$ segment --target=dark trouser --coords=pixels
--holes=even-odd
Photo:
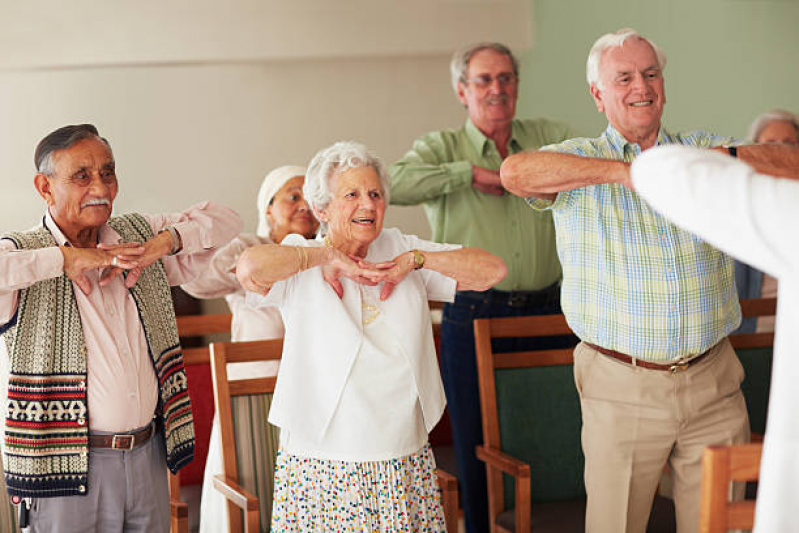
[[[488,506],[485,465],[475,457],[475,447],[482,444],[481,412],[478,388],[473,321],[477,318],[487,318],[532,315],[561,313],[559,288],[555,286],[548,289],[532,292],[510,292],[491,290],[483,292],[458,291],[454,303],[445,305],[443,311],[441,341],[441,370],[452,428],[462,506],[467,533],[488,532]],[[576,336],[546,338],[499,339],[492,342],[493,349],[499,352],[551,348],[577,345]]]
[[[170,508],[165,448],[163,433],[159,431],[145,443],[129,451],[109,449],[90,449],[88,490],[85,495],[32,499],[29,533],[97,533],[115,532],[168,533],[170,525]],[[93,430],[92,434],[110,434]]]

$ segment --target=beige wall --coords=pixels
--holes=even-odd
[[[448,74],[448,56],[456,46],[473,39],[505,39],[521,50],[531,43],[527,0],[291,0],[230,0],[121,1],[75,0],[65,3],[17,3],[0,3],[0,153],[2,181],[0,231],[27,227],[39,222],[44,206],[32,186],[34,146],[42,136],[65,123],[94,122],[115,148],[121,190],[114,210],[172,211],[209,197],[239,210],[249,231],[256,229],[255,195],[265,172],[281,164],[306,164],[318,149],[343,138],[361,140],[390,162],[405,153],[414,138],[428,130],[460,126],[465,115],[451,92]],[[390,208],[386,223],[426,237],[430,232],[421,208]]]

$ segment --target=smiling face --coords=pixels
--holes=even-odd
[[[304,182],[304,176],[297,176],[288,180],[274,196],[266,211],[270,229],[270,238],[277,243],[281,242],[286,235],[293,234],[299,234],[307,238],[313,238],[318,228],[319,223],[312,213],[304,198],[302,189]]]
[[[347,253],[365,256],[367,247],[382,231],[386,203],[378,174],[372,167],[359,167],[348,169],[340,173],[334,174],[330,181],[332,197],[328,205],[320,213],[321,219],[328,223],[330,238],[334,246]]]
[[[82,243],[85,235],[96,239],[96,231],[109,220],[118,187],[114,161],[111,151],[103,141],[97,138],[89,138],[80,141],[68,148],[53,153],[53,175],[47,175],[40,173],[35,176],[35,184],[38,191],[48,204],[49,211],[53,219],[68,239],[75,245],[92,243]]]
[[[517,98],[518,80],[514,74],[513,65],[510,57],[492,49],[484,49],[472,55],[469,61],[467,72],[467,81],[458,83],[458,97],[462,104],[467,107],[471,121],[484,133],[493,131],[497,128],[507,126],[514,117]]]
[[[630,38],[621,46],[605,50],[600,62],[599,75],[601,85],[593,84],[590,89],[598,110],[604,113],[609,121],[628,141],[637,143],[644,149],[653,146],[656,140],[665,103],[664,82],[655,51],[646,41],[638,38]]]
[[[765,126],[758,136],[757,143],[771,143],[791,145],[799,145],[799,132],[793,123],[785,120],[774,120]]]

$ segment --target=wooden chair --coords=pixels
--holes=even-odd
[[[489,519],[492,532],[580,532],[584,531],[586,497],[583,480],[584,462],[580,437],[582,421],[579,398],[573,381],[573,348],[501,353],[495,353],[491,339],[525,337],[547,337],[571,334],[563,314],[475,320],[475,337],[484,444],[477,448],[477,457],[486,463],[489,501]],[[673,503],[656,495],[648,531],[674,531]]]
[[[262,436],[261,442],[265,447],[262,454],[255,453],[258,473],[266,483],[259,483],[267,493],[258,495],[243,486],[239,472],[236,441],[232,397],[250,397],[262,403],[260,419],[252,421],[254,425],[259,424],[264,430],[267,423],[266,417],[276,382],[276,377],[256,378],[232,381],[228,379],[228,363],[279,360],[282,354],[282,339],[260,341],[212,343],[210,347],[215,404],[220,425],[223,459],[223,475],[214,477],[214,486],[228,501],[229,532],[236,533],[242,531],[243,524],[247,533],[268,530],[271,509],[272,481],[277,445],[276,439]],[[262,515],[264,519],[264,526],[260,525]]]
[[[214,486],[228,499],[229,532],[242,532],[242,524],[246,533],[267,530],[271,516],[272,481],[278,444],[276,439],[265,439],[265,449],[260,459],[256,455],[257,468],[268,483],[257,483],[265,494],[256,495],[242,485],[238,463],[236,439],[242,428],[234,428],[233,404],[232,397],[261,396],[264,408],[262,418],[253,424],[267,424],[266,418],[276,382],[275,377],[229,381],[226,364],[280,359],[282,352],[282,339],[273,340],[230,343],[212,343],[210,349],[215,397],[222,439],[223,461],[223,475],[215,477]],[[442,495],[442,504],[447,526],[450,531],[457,531],[458,515],[458,502],[457,481],[455,477],[438,469],[436,473]]]
[[[216,314],[212,315],[192,315],[176,316],[179,336],[183,340],[196,337],[205,337],[210,335],[230,332],[231,314]],[[189,533],[189,512],[188,505],[181,500],[180,491],[181,484],[180,473],[174,475],[170,473],[169,478],[170,505],[171,511],[171,533]],[[184,348],[183,353],[187,373],[192,372],[191,368],[200,368],[204,365],[210,365],[210,353],[207,344],[205,346]],[[195,423],[201,423],[199,419],[195,409]],[[209,412],[208,416],[213,416],[213,412]],[[211,421],[207,421],[209,426]]]
[[[753,443],[744,445],[714,446],[705,449],[702,460],[702,474],[700,524],[700,533],[725,533],[729,530],[750,529],[754,528],[755,500],[747,500],[730,502],[729,498],[731,482],[743,482],[758,480],[762,450],[762,443]]]

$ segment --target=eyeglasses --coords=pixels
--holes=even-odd
[[[492,85],[495,80],[499,83],[500,87],[506,87],[516,82],[517,78],[515,74],[511,73],[502,73],[494,77],[490,75],[486,74],[470,78],[463,80],[467,83],[471,83],[475,86],[482,89],[487,88]]]

